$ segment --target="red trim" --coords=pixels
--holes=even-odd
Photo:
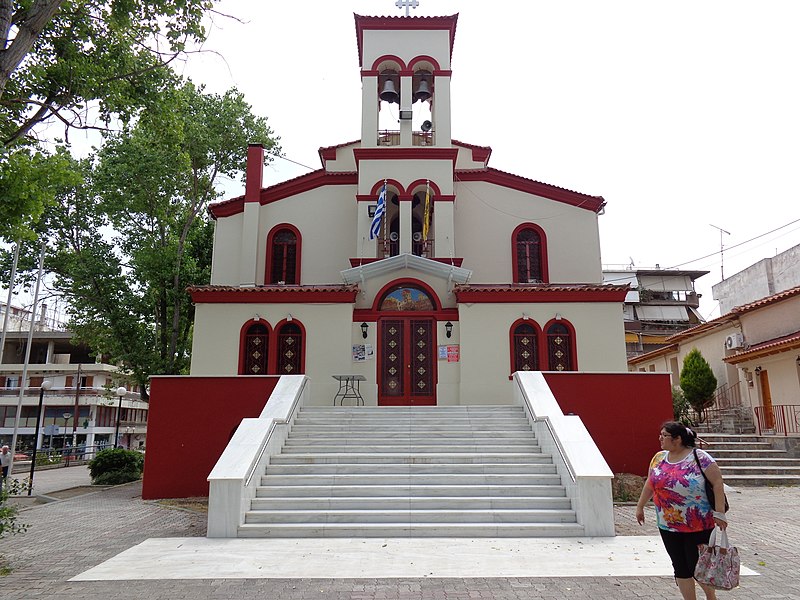
[[[328,288],[318,289],[310,289],[303,286],[271,286],[269,287],[208,289],[210,288],[189,288],[189,292],[193,302],[210,304],[219,303],[244,304],[257,303],[351,303],[355,302],[358,291],[357,286],[347,286],[340,290],[336,290]]]
[[[274,330],[274,335],[270,336],[271,347],[270,348],[270,372],[280,376],[284,373],[278,373],[278,357],[279,347],[278,349],[280,331],[282,327],[288,323],[296,325],[300,328],[301,332],[302,340],[300,351],[301,355],[300,360],[300,374],[305,374],[306,342],[306,330],[301,321],[294,318],[290,321],[283,319],[276,324]],[[274,336],[274,346],[272,342]]]
[[[302,236],[299,230],[293,225],[286,223],[275,225],[270,231],[267,237],[266,248],[266,260],[264,282],[267,285],[274,285],[278,282],[270,282],[272,261],[273,259],[273,237],[281,230],[286,229],[292,232],[296,237],[295,270],[295,277],[296,281],[292,282],[291,285],[301,285],[301,260]]]
[[[330,148],[320,148],[319,153],[321,160],[324,165],[328,161],[332,161],[336,159],[337,149],[332,147]]]
[[[376,295],[371,309],[375,312],[382,312],[382,314],[387,314],[387,311],[380,311],[379,308],[384,298],[392,289],[405,286],[410,287],[417,287],[425,291],[434,303],[434,313],[439,313],[442,309],[442,305],[436,293],[427,283],[415,278],[400,278],[392,281],[383,286]],[[416,315],[419,311],[411,311]],[[393,313],[399,311],[389,311]],[[421,310],[419,314],[424,314]]]
[[[382,30],[386,31],[399,30],[417,30],[421,31],[440,30],[449,31],[450,45],[450,51],[451,57],[454,40],[458,15],[431,17],[373,17],[354,14],[356,30],[359,64],[363,64],[363,34],[365,30]]]
[[[547,245],[547,237],[545,232],[540,226],[533,223],[524,223],[515,228],[511,236],[512,250],[512,263],[513,281],[516,283],[528,283],[527,281],[523,282],[520,279],[520,275],[518,271],[518,258],[517,237],[522,230],[529,229],[533,229],[540,235],[540,256],[542,283],[549,283],[549,275]]]
[[[479,146],[452,139],[452,145],[459,146],[472,150],[472,157],[473,161],[483,163],[485,166],[488,162],[492,152],[492,148],[490,147]]]
[[[273,330],[270,325],[269,322],[263,319],[250,319],[243,324],[240,330],[239,355],[239,360],[238,375],[247,375],[244,373],[245,363],[245,348],[247,331],[251,326],[256,324],[261,325],[265,325],[268,331],[268,357],[267,370],[270,371],[271,347],[273,343]],[[266,375],[266,373],[260,375]]]
[[[379,311],[372,309],[355,309],[353,312],[353,323],[368,322],[376,322],[378,318],[393,314],[413,315],[419,315],[423,317],[430,317],[437,321],[459,321],[459,314],[457,308],[444,308],[437,311],[414,311],[410,312],[388,311]]]
[[[434,181],[426,179],[417,179],[409,184],[407,187],[408,190],[412,190],[418,186],[427,186],[429,183],[432,194],[431,199],[439,196],[441,192],[440,188]]]
[[[261,144],[249,144],[247,151],[245,197],[245,202],[257,202],[259,199],[259,191],[263,184],[264,146]]]
[[[730,364],[738,364],[750,360],[790,351],[800,347],[800,332],[796,332],[791,334],[763,342],[731,356],[723,358],[723,361]]]
[[[605,205],[605,200],[599,196],[591,196],[528,179],[491,168],[483,170],[460,170],[455,173],[455,181],[481,181],[540,196],[598,213]]]
[[[514,331],[520,324],[531,325],[535,329],[537,344],[537,368],[540,368],[542,357],[542,341],[544,336],[541,329],[536,321],[530,318],[520,318],[514,321],[509,329],[509,347],[510,351],[509,358],[510,370],[509,379],[511,380],[515,369],[514,360],[515,355],[514,340]]]
[[[472,286],[459,290],[459,285],[455,288],[454,293],[459,303],[520,303],[527,302],[531,303],[572,302],[623,302],[627,292],[627,286],[615,286],[611,289],[605,290],[593,287],[586,289],[569,289],[562,287],[549,287],[545,285],[532,285],[523,287],[510,287],[506,289],[498,288],[484,290],[476,289]]]
[[[327,172],[322,169],[260,190],[259,201],[261,205],[267,204],[327,185],[358,185],[358,174],[354,172]],[[221,202],[210,205],[208,209],[213,218],[225,217],[234,215],[244,211],[244,195]]]
[[[436,59],[428,55],[420,55],[410,60],[407,67],[412,73],[415,69],[414,68],[417,63],[425,61],[432,65],[434,74],[438,71],[441,71],[441,67]]]
[[[364,265],[384,259],[382,258],[349,258],[350,263],[352,268],[353,267]],[[461,267],[464,258],[431,258],[428,260],[434,260],[441,263]]]
[[[387,54],[377,58],[373,63],[370,70],[380,73],[380,69],[381,63],[388,62],[392,62],[396,63],[396,67],[392,66],[391,68],[396,68],[398,72],[398,75],[407,68],[404,60],[396,55],[391,55]],[[390,68],[389,66],[384,68]]]
[[[561,319],[554,318],[547,322],[542,329],[544,337],[544,344],[546,351],[545,355],[540,355],[543,367],[542,370],[550,370],[548,362],[549,358],[549,348],[547,348],[547,332],[550,326],[554,324],[560,324],[565,326],[569,331],[572,342],[570,346],[570,359],[571,371],[578,371],[577,352],[577,336],[576,331],[572,323],[562,317]]]
[[[375,148],[356,148],[353,150],[357,165],[363,160],[450,160],[455,168],[458,152],[458,148],[414,147],[409,148],[397,147],[379,147]]]
[[[394,188],[396,195],[399,197],[405,193],[405,188],[400,182],[394,179],[388,178],[385,180],[387,189],[387,203],[389,199],[388,197],[390,188]],[[369,195],[373,201],[377,202],[381,190],[384,183],[384,180],[380,180],[374,184]]]

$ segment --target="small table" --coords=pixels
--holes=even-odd
[[[333,375],[332,377],[339,382],[339,388],[333,399],[333,403],[334,407],[338,398],[341,407],[343,404],[343,400],[347,398],[356,399],[356,406],[360,405],[364,406],[364,400],[360,393],[360,381],[366,381],[366,377],[362,375]]]

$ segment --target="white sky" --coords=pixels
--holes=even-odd
[[[800,161],[800,35],[800,4],[795,0],[748,1],[726,0],[651,2],[640,0],[493,0],[422,0],[412,16],[459,14],[452,64],[452,130],[454,139],[493,148],[490,166],[543,182],[606,198],[607,208],[600,220],[603,265],[672,266],[711,271],[696,283],[703,296],[701,312],[707,319],[720,315],[710,287],[720,280],[720,232],[712,224],[731,232],[723,237],[726,249],[799,219],[798,168]],[[319,169],[318,148],[359,139],[361,90],[353,13],[376,16],[403,14],[391,0],[283,1],[222,0],[217,9],[245,22],[217,18],[205,48],[220,53],[192,57],[182,72],[215,93],[236,85],[281,138],[286,157]],[[800,243],[800,221],[724,253],[724,271],[729,276],[757,261]],[[264,173],[267,186],[309,171],[281,159]],[[243,194],[243,186],[234,184],[230,195]]]

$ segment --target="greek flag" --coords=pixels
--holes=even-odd
[[[380,235],[381,223],[383,215],[385,211],[386,187],[386,182],[384,182],[383,186],[378,199],[378,203],[376,209],[370,228],[370,240],[374,239]]]

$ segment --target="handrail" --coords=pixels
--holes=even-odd
[[[758,406],[754,407],[759,436],[766,430],[773,431],[775,435],[781,435],[786,436],[800,434],[800,405],[772,405],[770,410],[763,406]]]

